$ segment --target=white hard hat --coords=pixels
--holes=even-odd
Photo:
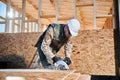
[[[80,24],[78,20],[76,19],[70,19],[72,20],[68,20],[67,25],[68,23],[69,30],[72,36],[77,36],[78,34],[78,32],[80,28]]]

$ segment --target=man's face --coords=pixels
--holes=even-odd
[[[66,37],[68,37],[68,39],[71,35],[69,29],[67,25],[65,25],[64,29]]]

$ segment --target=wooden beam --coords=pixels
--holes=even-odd
[[[0,21],[0,24],[6,24],[6,22],[4,21]]]
[[[36,23],[34,23],[34,32],[36,32]]]
[[[21,25],[17,23],[13,23],[15,24],[14,25],[19,26]]]
[[[15,18],[14,20],[15,14],[15,10],[13,10],[13,15],[12,26],[12,33],[14,33],[15,23]]]
[[[31,32],[33,32],[33,22],[31,22]]]
[[[53,15],[44,15],[40,16],[40,18],[55,18],[57,16]]]
[[[13,4],[15,3],[11,1],[11,7],[17,11],[18,11],[19,14],[23,13],[22,12],[21,7]],[[33,17],[27,13],[26,12],[25,16],[30,19],[33,19]],[[4,3],[7,4],[7,1],[5,0],[0,0]],[[19,28],[19,30],[20,30],[20,29]]]
[[[62,79],[60,80],[65,80],[68,76],[75,72],[76,71],[72,71],[68,74]]]
[[[22,17],[16,17],[12,18],[9,18],[9,20],[15,20],[22,19]]]
[[[113,15],[111,14],[107,15],[97,15],[96,18],[106,18],[113,17]]]
[[[11,7],[17,11],[19,12],[17,13],[21,13],[21,9],[17,7],[19,6],[16,5],[15,6],[11,0]],[[0,0],[5,4],[7,4],[7,0]]]
[[[0,15],[0,19],[6,20],[6,18],[5,18],[1,16]]]
[[[93,9],[94,17],[93,15],[94,19],[94,29],[96,29],[96,0],[93,0],[94,4],[93,2],[94,7],[93,5]]]
[[[38,0],[38,33],[40,31],[40,27],[41,23],[40,19],[41,9],[41,0]]]
[[[68,72],[66,73],[72,73],[76,71],[74,70],[66,70],[68,71],[64,70],[56,70],[44,69],[0,69],[0,72],[56,72],[60,73],[60,72],[64,73]]]
[[[24,22],[37,22],[38,20],[39,19],[35,19],[31,20],[24,20]]]
[[[27,22],[28,33],[30,31],[29,22]]]
[[[25,15],[26,9],[25,11],[26,5],[26,0],[22,0],[22,21],[21,32],[25,32],[25,21],[24,23],[25,19]]]
[[[93,4],[76,4],[76,7],[84,7],[88,6],[89,8],[89,6],[93,6]]]
[[[75,20],[77,17],[76,14],[77,16],[76,4],[76,0],[74,0],[74,16]]]
[[[20,32],[20,26],[21,28],[20,23],[20,19],[18,19],[18,25],[19,23],[18,28],[18,32]],[[20,17],[20,13],[18,13],[18,17]]]
[[[9,19],[7,18],[9,18],[8,14],[10,11],[10,4],[11,0],[7,0],[7,4],[6,11],[6,23],[5,28],[5,32],[9,32]]]

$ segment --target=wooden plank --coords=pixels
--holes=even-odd
[[[93,6],[94,5],[93,9],[94,17],[94,29],[96,29],[96,0],[94,0]]]
[[[25,72],[26,70],[23,72],[17,72],[19,71],[15,72],[1,72],[0,75],[1,75],[0,78],[1,80],[5,80],[5,77],[10,76],[16,76],[23,77],[27,80],[62,80],[63,77],[68,74],[72,72],[70,71],[65,71],[67,70],[63,71],[51,70],[41,70],[41,71],[38,69],[36,69],[35,73],[34,71],[32,72],[27,71],[29,72]],[[38,71],[37,72],[37,70],[38,70]]]
[[[24,32],[25,30],[25,21],[24,23],[25,19],[25,15],[26,9],[25,11],[26,5],[26,0],[22,0],[22,21],[21,32]]]
[[[109,18],[114,16],[111,14],[107,15],[97,15],[96,18]]]
[[[12,18],[9,18],[9,20],[15,20],[22,19],[22,17],[16,17]]]
[[[5,32],[9,32],[9,22],[8,18],[9,18],[8,14],[10,10],[10,0],[7,0],[7,4],[6,11],[6,23],[5,28]]]
[[[13,15],[12,26],[12,33],[14,33],[15,23],[15,18],[14,20],[15,14],[15,10],[13,10]]]
[[[20,23],[20,19],[18,19],[18,32],[20,32],[20,26],[21,28]],[[20,17],[20,13],[18,13],[18,17]]]
[[[0,72],[60,72],[65,73],[67,72],[70,73],[68,72],[72,73],[76,71],[74,70],[57,70],[45,69],[0,69]]]
[[[5,18],[1,16],[0,15],[0,19],[6,20],[6,18]]]
[[[4,21],[0,21],[0,24],[6,24],[6,22]]]
[[[35,19],[31,20],[26,20],[23,22],[37,22],[38,20],[39,19]]]
[[[74,18],[77,18],[76,14],[77,16],[76,4],[76,0],[74,0]]]
[[[57,16],[53,15],[41,15],[40,18],[55,18]]]
[[[33,32],[33,22],[31,22],[31,32]]]
[[[65,80],[68,76],[75,72],[74,70],[72,71],[68,74],[62,79],[60,80]]]
[[[87,7],[92,6],[94,5],[92,4],[77,4],[76,7],[84,7],[89,6]]]
[[[65,80],[79,80],[80,74],[81,73],[73,73],[69,75]]]
[[[36,23],[34,23],[34,32],[36,32]]]
[[[38,33],[40,30],[40,26],[41,22],[40,18],[41,10],[41,4],[42,6],[41,0],[38,0]]]

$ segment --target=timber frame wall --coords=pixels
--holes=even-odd
[[[5,18],[1,16],[0,15],[0,19],[2,19],[5,21],[1,22],[0,23],[1,24],[5,24],[5,32],[8,33],[9,33],[10,27],[10,20],[12,20],[12,33],[16,32],[14,31],[14,27],[17,26],[17,30],[18,28],[17,32],[31,32],[29,31],[34,32],[41,32],[42,27],[43,29],[43,24],[41,24],[41,17],[43,16],[40,16],[41,12],[41,0],[38,0],[38,18],[36,19],[27,19],[26,21],[26,15],[25,17],[26,9],[26,2],[29,2],[29,0],[22,0],[22,12],[18,14],[20,15],[17,17],[15,17],[15,10],[13,10],[13,16],[14,14],[13,18],[9,18],[9,16],[7,14],[9,13],[11,6],[12,8],[11,4],[11,0],[5,0],[7,1],[6,14],[6,18]],[[103,29],[108,29],[109,27],[109,29],[113,28],[113,17],[112,19],[113,15],[112,12],[108,15],[102,15],[96,16],[96,0],[93,0],[93,4],[92,4],[93,7],[94,21],[93,25],[94,23],[94,28],[96,31],[96,23],[97,25],[96,20],[96,18],[104,18],[108,17],[108,18],[105,23],[103,27]],[[56,22],[57,24],[59,19],[60,20],[58,17],[58,12],[59,14],[58,7],[59,0],[55,0],[56,15],[51,17],[55,17],[56,18]],[[77,5],[76,2],[78,0],[74,0],[74,18],[78,17],[77,16],[77,12],[76,8],[81,6],[81,5]],[[91,6],[91,5],[82,5],[84,6]],[[18,23],[15,23],[16,20],[18,20]],[[21,15],[23,16],[20,16]]]

